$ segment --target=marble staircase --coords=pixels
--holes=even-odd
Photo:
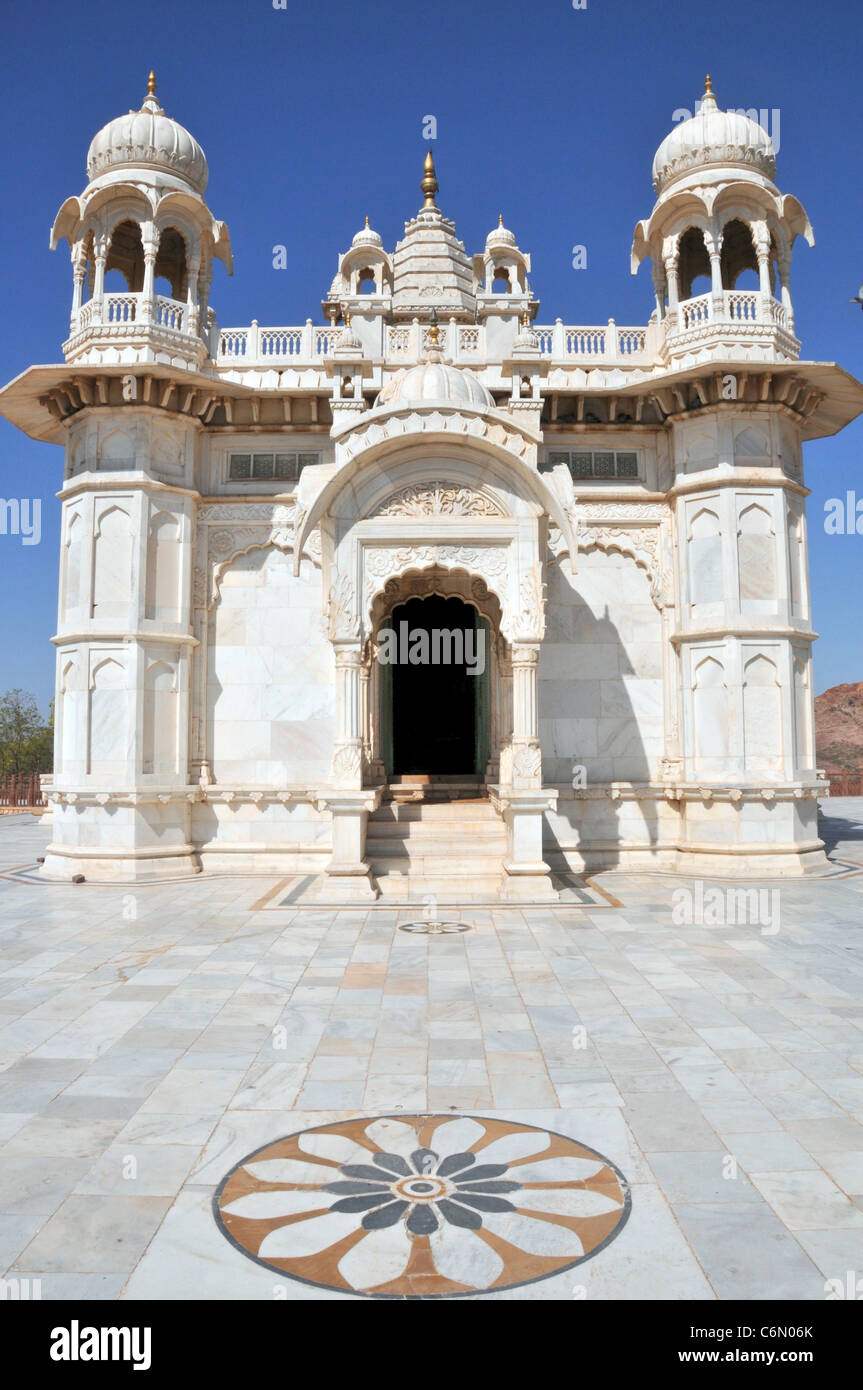
[[[465,901],[467,895],[487,901],[499,898],[507,843],[505,824],[486,797],[439,800],[425,798],[419,801],[387,800],[369,816],[366,839],[366,855],[383,898],[409,898],[421,903],[424,897],[433,896],[443,902]]]

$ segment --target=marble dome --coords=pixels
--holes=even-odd
[[[499,224],[486,237],[486,251],[499,248],[516,248],[516,239],[514,233],[503,225],[502,215],[499,215]]]
[[[155,96],[155,78],[151,72],[147,94],[140,110],[133,110],[110,121],[95,135],[90,145],[87,158],[87,175],[91,181],[116,168],[141,167],[160,169],[181,178],[202,195],[208,182],[208,166],[203,150],[191,134],[180,124],[167,116]]]
[[[775,151],[769,133],[750,117],[735,111],[719,110],[708,76],[706,90],[698,114],[680,123],[668,134],[659,147],[653,160],[653,183],[657,193],[679,178],[701,168],[718,165],[754,169],[772,181],[775,175]]]
[[[429,401],[492,408],[495,403],[489,392],[471,372],[445,363],[438,354],[430,354],[429,359],[409,369],[401,371],[384,386],[374,403],[378,407]]]
[[[352,248],[363,246],[382,248],[383,244],[382,238],[379,233],[370,228],[368,216],[365,220],[365,226],[355,234],[352,240]]]

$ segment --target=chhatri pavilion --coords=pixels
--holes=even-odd
[[[152,74],[141,108],[110,121],[91,141],[84,192],[63,202],[50,238],[71,248],[72,318],[59,363],[29,368],[0,394],[0,410],[31,437],[63,444],[62,521],[51,842],[42,870],[46,877],[133,880],[212,872],[308,875],[322,900],[350,901],[472,891],[515,902],[554,899],[563,875],[615,867],[735,875],[802,873],[825,865],[816,819],[820,782],[815,764],[803,442],[837,432],[863,409],[863,387],[837,366],[801,359],[790,284],[793,246],[814,236],[801,202],[778,188],[772,139],[751,117],[720,109],[709,85],[698,113],[663,138],[653,162],[654,207],[636,226],[630,267],[650,266],[644,325],[573,326],[539,312],[530,257],[501,219],[474,253],[458,239],[428,153],[419,206],[393,249],[365,222],[341,256],[317,323],[220,327],[214,271],[232,273],[230,233],[205,202],[209,166],[199,142],[162,109]],[[457,634],[485,659],[471,670],[463,660],[382,662],[381,650],[406,622],[409,634]]]

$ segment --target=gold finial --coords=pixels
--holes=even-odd
[[[368,229],[369,227],[369,218],[367,214],[365,217],[365,228]]]
[[[713,95],[712,81],[709,72],[706,76],[705,85],[705,96],[709,95]]]
[[[522,326],[525,328],[529,327],[530,320],[529,311],[525,306],[522,317]]]
[[[431,348],[437,348],[439,345],[439,330],[436,310],[433,308],[430,316],[429,343]]]
[[[156,76],[154,70],[151,69],[149,73],[148,80],[147,93],[150,98],[156,95]]]
[[[499,213],[499,227],[503,227],[503,222],[502,213]]]
[[[346,328],[350,328],[351,322],[351,313],[350,309],[346,308],[344,314],[345,324]]]
[[[425,196],[423,208],[437,210],[434,196],[440,188],[436,176],[434,161],[430,149],[424,161],[424,176],[421,182],[421,189]]]

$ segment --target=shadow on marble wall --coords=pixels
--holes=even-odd
[[[651,631],[657,615],[652,605],[629,601],[636,595],[622,592],[620,615],[613,621],[607,603],[593,605],[602,611],[598,617],[585,594],[575,593],[566,604],[550,604],[548,629],[540,663],[539,711],[543,738],[543,782],[563,788],[572,784],[576,766],[585,768],[587,790],[617,782],[641,784],[652,781],[663,738],[660,633]],[[659,841],[659,820],[655,801],[613,800],[610,796],[565,798],[565,793],[546,823],[546,845],[549,852],[579,852],[608,868],[619,863],[621,843],[630,840],[653,847]],[[654,740],[650,751],[645,737]]]

